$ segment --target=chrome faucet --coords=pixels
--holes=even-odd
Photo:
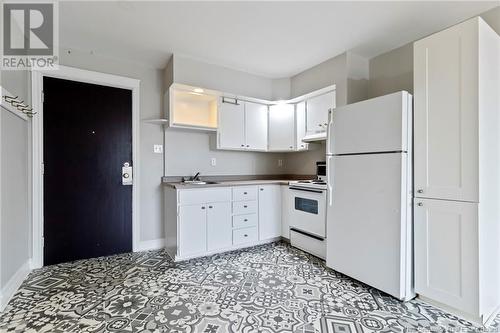
[[[201,180],[199,178],[200,172],[198,172],[190,179],[193,181],[197,181]]]

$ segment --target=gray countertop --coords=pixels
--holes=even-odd
[[[201,177],[201,180],[217,182],[216,184],[185,184],[181,182],[181,177],[163,177],[162,185],[178,189],[209,188],[216,187],[244,186],[277,184],[278,185],[286,185],[293,180],[306,180],[315,178],[314,176],[308,175],[277,175],[273,176],[265,175],[246,175],[244,176],[213,176]]]

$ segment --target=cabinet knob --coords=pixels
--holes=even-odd
[[[244,219],[244,222],[248,222],[248,219]]]
[[[214,208],[212,207],[214,206],[209,206],[210,209]]]
[[[423,189],[419,189],[418,188],[417,193],[423,193],[424,192]]]
[[[202,206],[201,209],[203,210],[207,207],[204,206]]]
[[[422,204],[424,203],[421,202],[417,203],[417,205],[418,206],[422,207],[424,205]]]
[[[246,147],[251,147],[248,145],[246,145]]]
[[[264,189],[262,188],[260,188],[260,191],[264,191]]]
[[[241,143],[241,147],[244,147],[246,145],[242,144]]]
[[[293,149],[293,146],[288,147],[291,149]]]
[[[247,205],[242,206],[245,208],[247,208]]]
[[[244,191],[244,195],[247,195],[249,193],[245,192]]]
[[[246,234],[244,234],[244,237],[248,237],[248,235]]]

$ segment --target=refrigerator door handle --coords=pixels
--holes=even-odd
[[[328,155],[333,154],[331,147],[332,134],[333,116],[333,108],[330,108],[328,111],[328,122],[326,130],[327,132],[326,151],[326,152]]]
[[[331,206],[332,206],[333,202],[333,195],[332,190],[333,190],[332,186],[333,180],[333,176],[331,172],[330,171],[332,166],[331,166],[333,158],[333,156],[328,156],[327,159],[327,169],[326,171],[328,182],[327,188],[328,187],[327,193],[328,199],[328,205]]]

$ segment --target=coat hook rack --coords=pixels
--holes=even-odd
[[[3,98],[5,102],[9,103],[9,104],[20,112],[31,118],[32,117],[38,112],[33,112],[33,108],[32,108],[24,103],[24,101],[20,101],[17,96],[13,97],[8,95],[4,95]]]

